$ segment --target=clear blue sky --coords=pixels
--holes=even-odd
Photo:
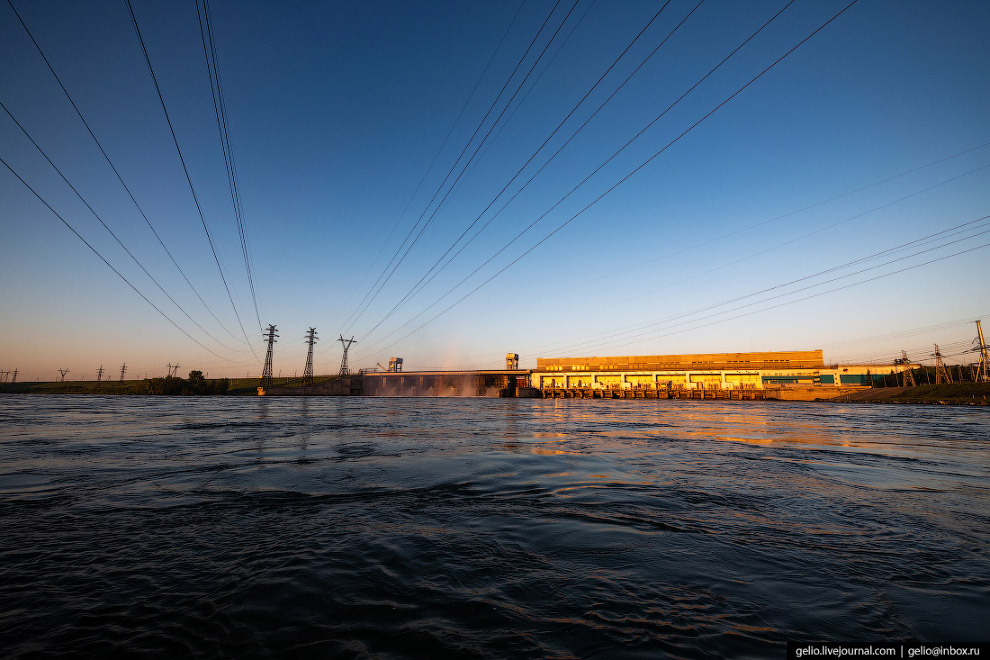
[[[4,249],[0,309],[0,370],[19,369],[19,380],[51,379],[67,367],[71,378],[93,378],[100,364],[116,373],[125,361],[129,376],[163,375],[169,362],[219,375],[259,375],[264,351],[259,323],[278,325],[275,371],[287,376],[304,369],[306,328],[317,327],[316,372],[337,371],[340,333],[353,337],[352,369],[403,356],[407,368],[498,367],[507,351],[519,352],[527,368],[540,356],[824,349],[828,361],[891,360],[903,347],[915,361],[927,357],[936,341],[958,355],[975,336],[975,318],[990,322],[990,160],[990,2],[859,1],[692,129],[695,124],[847,5],[848,1],[798,0],[576,191],[559,201],[788,3],[672,0],[493,206],[481,213],[650,20],[663,3],[578,0],[507,2],[260,3],[213,0],[210,10],[259,310],[255,315],[230,196],[195,3],[131,1],[244,331],[235,317],[181,166],[125,2],[12,1],[158,233],[206,304],[199,300],[148,228],[61,91],[9,5],[0,2],[0,100],[195,324],[158,289],[63,182],[8,115],[0,110],[0,156],[128,280],[199,344],[168,322],[85,246],[7,168],[0,166],[0,229]],[[477,217],[469,237],[492,217],[686,16],[679,28],[517,197],[433,279],[390,313]],[[401,256],[428,219],[425,229],[378,294],[366,296],[394,253]],[[687,130],[685,135],[582,213],[575,215]],[[560,230],[515,263],[508,265],[561,225]]]

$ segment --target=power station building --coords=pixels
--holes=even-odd
[[[881,377],[911,369],[912,364],[868,365],[825,365],[822,350],[798,351],[698,354],[598,357],[537,358],[537,366],[530,376],[532,387],[542,390],[553,389],[744,390],[785,386],[830,387],[869,385]]]

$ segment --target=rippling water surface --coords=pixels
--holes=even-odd
[[[0,407],[0,655],[11,658],[137,654],[188,656],[583,658],[781,657],[787,639],[973,641],[983,637],[990,610],[990,414],[986,409],[739,402],[324,398],[188,398],[3,396]]]

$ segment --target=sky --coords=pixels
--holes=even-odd
[[[990,2],[909,0],[643,1],[562,0],[332,3],[209,2],[209,48],[201,31],[202,2],[10,0],[0,13],[0,230],[4,258],[0,287],[0,371],[18,370],[18,380],[95,379],[100,365],[115,378],[126,363],[128,379],[164,375],[170,364],[216,376],[258,376],[265,356],[263,329],[275,324],[274,374],[302,374],[306,356],[305,332],[316,327],[315,372],[336,373],[341,363],[341,337],[355,339],[348,360],[353,370],[404,357],[406,369],[499,368],[511,351],[530,369],[538,357],[823,349],[827,363],[890,362],[905,350],[913,361],[930,363],[936,342],[950,363],[971,363],[977,318],[990,323],[990,53],[985,48]],[[215,53],[224,113],[216,112],[207,53]],[[229,139],[237,196],[232,195],[218,117]]]

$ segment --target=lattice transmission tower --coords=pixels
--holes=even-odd
[[[348,352],[351,345],[356,342],[353,336],[350,340],[345,340],[340,334],[339,340],[343,347],[343,353],[339,376],[348,376],[350,373],[348,365]]]
[[[58,369],[58,370],[60,374],[60,382],[64,382],[65,376],[66,374],[70,372],[70,370],[66,369],[60,369],[62,368]]]
[[[271,324],[263,335],[267,342],[267,351],[261,381],[261,387],[271,387],[273,380],[273,345],[277,340],[276,326]]]
[[[102,378],[104,373],[104,369],[102,365],[101,365],[98,370],[97,375],[97,381],[98,383],[102,381]]]
[[[943,357],[941,354],[937,344],[935,344],[935,349],[934,356],[936,361],[935,370],[936,384],[948,383],[952,382],[951,377],[943,361]]]
[[[979,363],[974,378],[975,382],[990,382],[990,352],[984,338],[981,325],[981,321],[977,320],[976,322],[978,333],[977,339],[979,346],[974,350],[980,353]]]
[[[305,339],[308,346],[307,356],[304,371],[303,379],[305,385],[311,385],[314,383],[313,362],[313,348],[318,339],[316,328],[310,327],[305,336]]]
[[[123,363],[121,367],[120,374],[120,383],[124,382],[124,376],[127,370],[127,368],[126,363]]]
[[[902,372],[902,385],[906,387],[916,387],[915,377],[914,379],[913,369],[907,368]],[[901,364],[905,367],[909,367],[911,363],[905,351],[902,350]]]

